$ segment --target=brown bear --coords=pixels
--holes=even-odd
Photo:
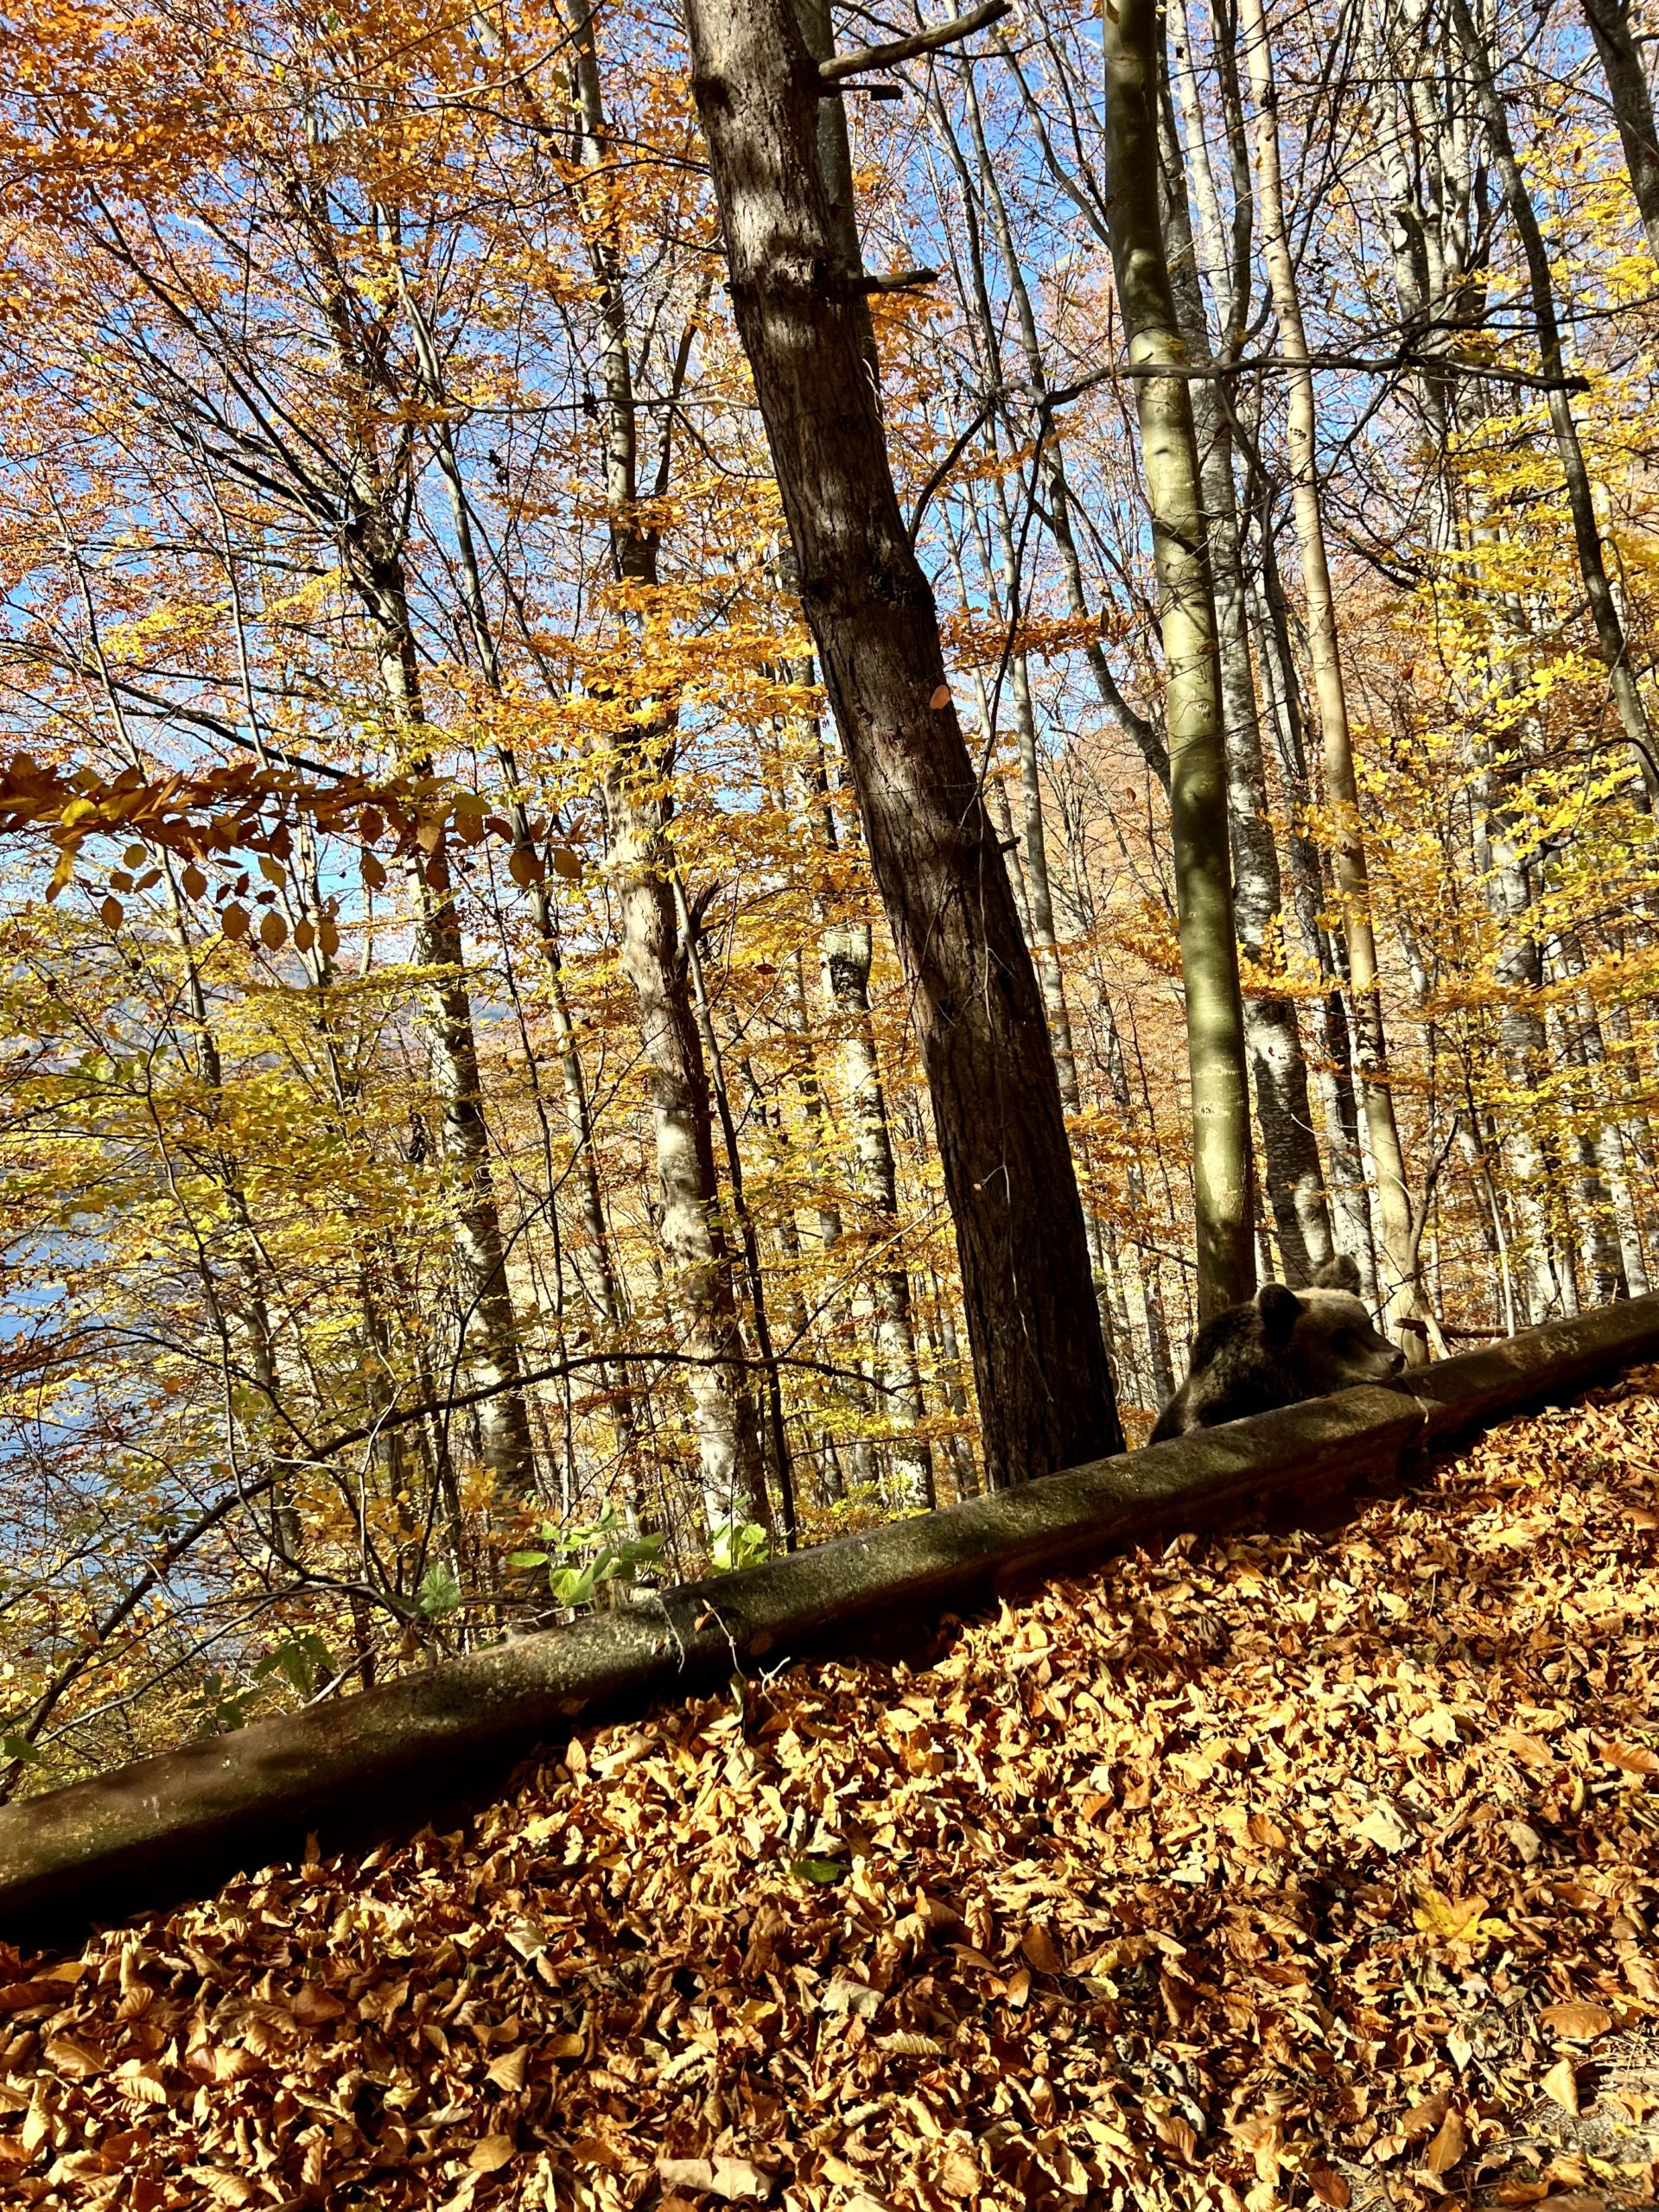
[[[1308,1289],[1296,1292],[1277,1283],[1263,1284],[1254,1300],[1228,1307],[1201,1325],[1193,1341],[1189,1375],[1159,1417],[1149,1440],[1156,1442],[1355,1385],[1389,1383],[1403,1368],[1403,1354],[1380,1334],[1358,1295],[1358,1273],[1353,1259],[1344,1255],[1323,1265]]]

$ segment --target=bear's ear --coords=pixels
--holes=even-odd
[[[1281,1284],[1269,1282],[1262,1286],[1257,1294],[1255,1302],[1262,1320],[1264,1334],[1269,1343],[1279,1344],[1287,1340],[1302,1310],[1297,1294]]]
[[[1313,1276],[1313,1287],[1336,1289],[1358,1296],[1360,1290],[1360,1279],[1357,1262],[1351,1254],[1342,1253],[1334,1256],[1318,1269]]]

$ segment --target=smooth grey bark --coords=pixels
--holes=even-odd
[[[900,1221],[896,1166],[868,996],[874,941],[868,923],[843,920],[826,925],[819,939],[824,994],[836,1018],[841,1083],[852,1126],[855,1190],[872,1216],[875,1263],[871,1272],[880,1367],[886,1382],[885,1415],[898,1429],[885,1448],[893,1469],[897,1503],[914,1509],[933,1502],[933,1462],[931,1445],[916,1433],[925,1416],[913,1332],[908,1270],[892,1250]]]
[[[1084,1224],[1038,983],[945,678],[935,607],[898,505],[877,407],[859,352],[850,283],[839,276],[818,149],[820,80],[787,0],[687,0],[696,95],[721,214],[738,328],[751,366],[798,564],[803,603],[859,798],[874,870],[910,987],[954,1223],[990,1479],[1005,1485],[1108,1447],[1120,1434],[1090,1282]]]
[[[1321,995],[1312,1008],[1315,1042],[1314,1078],[1320,1097],[1327,1164],[1327,1188],[1336,1248],[1355,1259],[1365,1299],[1375,1302],[1377,1294],[1374,1238],[1353,1078],[1351,1038],[1335,947],[1322,918],[1326,902],[1323,866],[1318,846],[1307,825],[1311,800],[1303,710],[1277,567],[1266,478],[1259,485],[1260,574],[1252,596],[1255,633],[1277,766],[1291,821],[1287,849],[1291,887],[1291,907],[1306,955],[1321,978]]]
[[[1230,874],[1224,733],[1216,659],[1217,644],[1204,496],[1188,380],[1146,372],[1185,365],[1160,212],[1158,124],[1160,37],[1154,0],[1124,0],[1103,18],[1112,255],[1134,386],[1160,595],[1160,627],[1166,660],[1171,810],[1192,1089],[1198,1298],[1201,1318],[1249,1297],[1255,1286],[1248,1084]]]
[[[1240,945],[1260,976],[1282,966],[1282,878],[1269,809],[1262,756],[1259,705],[1251,658],[1230,422],[1217,383],[1199,379],[1192,388],[1215,599],[1234,881],[1234,910]],[[1294,1001],[1259,983],[1243,997],[1243,1015],[1267,1185],[1284,1280],[1294,1287],[1309,1283],[1333,1254],[1332,1235]],[[1166,86],[1160,103],[1160,165],[1175,308],[1192,359],[1206,365],[1214,359],[1187,200],[1185,166]],[[1205,257],[1214,280],[1213,242]]]
[[[620,919],[620,963],[634,994],[650,1085],[659,1198],[658,1231],[691,1356],[686,1376],[695,1413],[705,1520],[710,1538],[747,1523],[770,1527],[770,1510],[715,1162],[709,1081],[679,941],[671,836],[676,720],[671,708],[613,737],[605,760],[604,789]],[[658,539],[640,500],[635,397],[623,276],[602,202],[594,219],[591,252],[601,296],[605,488],[615,576],[645,597],[658,588]],[[573,87],[580,121],[580,165],[591,176],[601,176],[612,160],[591,5],[578,0]]]
[[[1256,205],[1281,349],[1286,358],[1287,445],[1306,612],[1308,653],[1318,704],[1326,805],[1334,823],[1332,867],[1341,899],[1361,1097],[1376,1183],[1377,1217],[1388,1279],[1384,1286],[1387,1315],[1414,1363],[1428,1357],[1431,1322],[1422,1308],[1413,1212],[1389,1065],[1369,874],[1318,472],[1316,398],[1286,217],[1274,76],[1262,0],[1239,0],[1245,67],[1255,103],[1253,147]]]
[[[896,1163],[887,1097],[877,1056],[868,986],[874,949],[869,925],[836,915],[821,897],[817,902],[821,987],[837,1029],[836,1058],[852,1128],[851,1180],[860,1200],[875,1214],[875,1244],[882,1255],[872,1282],[887,1419],[897,1422],[897,1433],[887,1448],[899,1503],[912,1507],[933,1503],[934,1471],[932,1448],[917,1432],[925,1415],[916,1348],[909,1268],[893,1249],[899,1221]],[[836,849],[839,840],[821,767],[817,788],[809,794],[815,830],[828,849]],[[812,685],[817,674],[810,660],[794,669],[795,681]],[[837,1211],[830,1243],[842,1238],[845,1225]],[[822,732],[815,725],[817,760],[823,763]],[[814,1084],[810,1111],[822,1112]]]

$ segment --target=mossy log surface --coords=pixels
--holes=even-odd
[[[1357,1389],[1084,1466],[706,1582],[673,1588],[641,1606],[518,1639],[359,1694],[276,1718],[0,1809],[0,1931],[37,1943],[208,1887],[230,1872],[293,1855],[314,1831],[327,1847],[358,1845],[479,1800],[527,1752],[584,1721],[616,1717],[813,1652],[856,1651],[876,1637],[923,1630],[940,1616],[1050,1572],[1071,1572],[1116,1548],[1329,1498],[1357,1483],[1390,1478],[1411,1454],[1659,1357],[1659,1295],[1605,1307],[1408,1375],[1401,1389]]]

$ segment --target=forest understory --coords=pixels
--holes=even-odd
[[[77,1957],[6,1955],[0,2202],[142,2212],[214,2205],[692,2211],[728,2201],[822,2212],[1003,2208],[1553,2205],[1560,2212],[1654,2202],[1659,2148],[1659,1788],[1651,1624],[1659,1501],[1659,1366],[1565,1408],[1512,1422],[1327,1528],[1178,1540],[940,1630],[926,1664],[818,1662],[550,1750],[467,1828],[237,1878],[212,1900],[99,1932]]]

